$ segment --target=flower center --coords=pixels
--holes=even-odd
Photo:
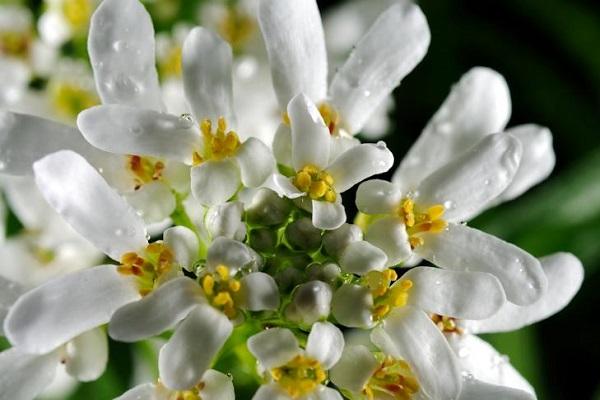
[[[156,242],[148,245],[141,255],[135,252],[129,252],[124,254],[121,258],[121,264],[118,268],[118,272],[124,275],[131,275],[135,276],[139,291],[142,296],[146,295],[156,288],[167,275],[174,270],[175,262],[174,257],[169,247],[165,244],[161,242]]]
[[[160,180],[165,167],[164,163],[161,161],[155,161],[154,159],[147,157],[143,157],[136,155],[127,155],[127,169],[133,174],[135,182],[135,188],[136,190],[145,184],[155,181]]]
[[[331,105],[329,103],[323,102],[318,106],[318,110],[321,116],[331,135],[340,135],[340,126],[341,118],[337,110]],[[289,114],[285,111],[282,115],[282,119],[283,123],[289,126],[291,125]]]
[[[273,380],[293,398],[299,398],[312,392],[325,380],[327,376],[319,361],[303,355],[298,355],[283,366],[275,368],[270,371]]]
[[[250,39],[256,30],[256,23],[252,17],[234,6],[229,6],[225,14],[218,24],[217,29],[219,33],[231,46],[234,51],[239,51]]]
[[[66,117],[74,118],[82,111],[100,103],[96,95],[88,90],[76,85],[64,82],[55,84],[51,85],[51,102],[58,113]]]
[[[241,287],[240,281],[230,276],[229,269],[223,265],[216,266],[215,273],[208,273],[201,278],[201,285],[207,299],[212,306],[222,311],[225,315],[231,319],[235,318],[238,313],[235,303],[235,299]]]
[[[0,31],[0,54],[8,55],[24,59],[27,58],[32,40],[32,38],[29,32]]]
[[[363,280],[364,284],[370,289],[374,302],[372,312],[373,320],[380,321],[388,315],[393,308],[406,306],[409,292],[413,285],[413,281],[406,279],[402,280],[392,285],[397,280],[398,276],[396,272],[392,269],[388,269],[383,271],[371,271],[364,276]]]
[[[174,77],[180,77],[182,74],[182,50],[181,46],[172,46],[167,52],[165,56],[159,63],[159,70],[161,78]]]
[[[321,170],[317,167],[309,164],[302,168],[293,178],[292,183],[301,191],[308,194],[312,200],[321,200],[329,202],[335,202],[336,198],[336,194],[333,188],[334,180],[326,171]]]
[[[404,221],[409,238],[410,245],[413,249],[424,244],[424,238],[421,236],[426,233],[440,233],[446,228],[447,222],[442,217],[445,211],[444,205],[438,204],[434,205],[424,210],[420,209],[411,198],[406,198],[402,200],[398,209],[398,214]]]
[[[450,317],[437,314],[432,314],[431,317],[432,320],[440,330],[444,333],[453,333],[462,334],[464,330],[458,326],[455,318]]]
[[[200,127],[204,140],[204,150],[203,155],[196,151],[193,154],[193,164],[198,165],[207,160],[221,160],[235,155],[240,147],[241,143],[237,134],[233,131],[227,131],[227,125],[224,117],[219,117],[216,131],[213,133],[212,128],[212,124],[210,120],[206,119],[201,122]]]
[[[91,16],[92,11],[92,6],[89,0],[64,0],[62,6],[62,10],[65,17],[71,27],[77,30],[83,29],[87,26]]]
[[[404,360],[398,360],[388,356],[382,360],[380,365],[370,378],[363,390],[363,394],[370,400],[384,396],[395,399],[402,400],[410,400],[419,389],[419,384],[410,367]]]

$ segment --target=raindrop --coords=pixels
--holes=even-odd
[[[134,125],[129,128],[129,132],[134,135],[137,136],[139,136],[142,132],[142,128],[138,125]]]
[[[484,181],[484,185],[489,185],[491,183],[489,179],[487,179]]]
[[[119,228],[117,228],[114,233],[115,233],[115,235],[119,237],[123,236],[124,232],[123,229]]]
[[[441,281],[440,280],[436,280],[435,283],[435,285],[440,285],[441,283]]]
[[[534,289],[537,287],[532,283],[531,282],[527,285],[528,287],[528,288],[533,290]]]
[[[104,170],[101,166],[99,169],[98,167],[98,172],[101,174],[105,173],[104,172]]]
[[[450,200],[448,200],[443,203],[444,208],[448,210],[452,209],[454,207],[454,203]]]
[[[0,161],[0,171],[5,169],[6,167],[6,165],[4,161]]]
[[[452,132],[453,127],[451,123],[447,122],[442,122],[444,123],[440,123],[437,125],[437,129],[438,133],[443,134],[441,135],[446,135]]]
[[[465,347],[461,347],[458,352],[458,356],[462,358],[464,358],[468,356],[470,352],[469,352],[468,348]]]
[[[383,150],[387,149],[387,145],[386,144],[384,141],[378,141],[376,145],[377,148],[381,150]]]
[[[472,381],[474,378],[473,374],[467,371],[463,371],[462,374],[463,380],[466,381]]]
[[[370,97],[371,93],[369,90],[364,90],[363,95],[366,97]]]
[[[119,52],[123,50],[126,46],[124,42],[120,40],[114,41],[112,46],[115,51]]]

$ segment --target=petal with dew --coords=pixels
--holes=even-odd
[[[313,200],[312,203],[312,222],[315,227],[319,229],[330,230],[339,228],[346,220],[346,215],[344,206],[340,203],[333,203],[325,201]]]
[[[192,193],[197,200],[204,205],[215,205],[224,203],[228,200],[238,191],[240,184],[240,172],[239,168],[233,160],[227,159],[217,161],[207,161],[191,169],[191,187]]]
[[[402,193],[397,185],[383,180],[373,179],[360,184],[357,190],[356,197],[356,203],[357,207],[361,212],[369,214],[390,214],[395,212],[399,205],[402,198]]]
[[[275,161],[272,152],[263,142],[256,138],[249,138],[241,145],[236,155],[237,160],[240,168],[241,180],[244,186],[253,188],[261,185],[275,171]]]
[[[65,364],[66,372],[81,382],[93,381],[97,379],[104,373],[108,360],[108,342],[106,334],[103,328],[99,327],[88,331],[76,337],[67,344],[67,355]]]
[[[87,142],[76,128],[39,117],[0,110],[0,172],[12,175],[32,175],[32,163],[43,157],[60,150],[72,150],[82,155],[91,162],[112,156],[96,149]]]
[[[399,281],[407,279],[413,283],[408,296],[408,303],[425,311],[445,316],[463,319],[480,319],[487,318],[493,315],[505,304],[506,300],[502,286],[496,277],[488,273],[476,272],[452,271],[429,267],[416,267],[407,272]]]
[[[159,372],[161,381],[169,388],[176,390],[186,390],[198,383],[214,358],[232,332],[233,325],[225,315],[207,304],[202,304],[195,307],[178,327],[167,343],[161,349],[159,355]],[[203,345],[194,345],[199,343]]]
[[[235,128],[235,118],[233,104],[232,73],[232,51],[230,45],[218,35],[203,27],[195,27],[188,35],[183,45],[182,56],[183,81],[185,94],[191,109],[198,122],[208,118],[215,124],[220,117],[224,117],[231,128]]]
[[[410,2],[399,2],[383,12],[357,44],[350,56],[334,77],[330,87],[331,102],[337,107],[345,124],[352,133],[359,132],[373,112],[400,82],[425,56],[430,40],[430,31],[425,17],[418,6]]]
[[[297,171],[308,165],[313,165],[323,170],[328,165],[331,139],[329,131],[324,122],[319,111],[312,101],[304,94],[300,93],[291,100],[287,108],[289,117],[291,122],[292,156],[293,167]]]
[[[416,191],[418,195],[416,201],[424,205],[442,204],[445,208],[444,219],[454,222],[459,222],[471,218],[479,213],[491,202],[505,190],[512,180],[518,168],[522,153],[522,149],[519,141],[510,135],[504,134],[495,134],[487,136],[469,150],[440,168],[421,182]]]
[[[508,300],[519,305],[531,304],[540,299],[547,287],[547,280],[538,260],[523,250],[496,237],[466,226],[458,224],[450,224],[447,229],[438,234],[427,234],[424,238],[424,245],[417,247],[414,252],[440,267],[455,270],[487,272],[497,277],[502,284]]]
[[[173,327],[187,316],[189,312],[199,304],[205,302],[200,286],[190,278],[184,277],[178,277],[164,284],[140,300],[126,305],[115,312],[110,320],[109,333],[113,339],[125,342],[134,342],[158,335]]]
[[[510,117],[511,111],[511,101],[508,86],[503,76],[491,69],[482,67],[475,67],[462,76],[459,82],[454,86],[442,105],[429,122],[417,140],[402,161],[394,174],[393,181],[408,189],[413,189],[421,181],[436,170],[470,148],[486,135],[503,131]]]
[[[547,318],[563,309],[572,299],[581,287],[584,275],[584,270],[580,261],[573,255],[569,253],[556,253],[539,259],[540,263],[548,281],[548,287],[540,299],[536,302],[527,306],[518,306],[507,302],[498,313],[485,320],[468,322],[468,331],[475,333],[483,333],[513,331]]]
[[[46,353],[87,331],[108,322],[115,311],[126,304],[139,299],[140,295],[132,282],[118,273],[114,265],[104,265],[71,273],[54,279],[28,292],[20,298],[9,311],[4,324],[5,333],[12,344],[30,353]]]
[[[299,0],[292,2],[276,0],[263,0],[259,2],[258,18],[267,50],[274,87],[281,109],[285,109],[292,98],[299,93],[303,93],[316,102],[323,100],[326,96],[327,84],[327,57],[321,20],[316,0]]]
[[[34,163],[35,181],[42,194],[47,201],[76,231],[102,251],[115,260],[119,260],[124,253],[139,250],[147,245],[145,223],[138,214],[113,190],[96,170],[81,156],[71,151],[61,151],[47,156]]]
[[[140,108],[146,108],[160,111],[164,109],[155,63],[155,53],[154,30],[150,16],[141,3],[136,0],[105,0],[98,7],[91,20],[88,41],[88,48],[96,82],[97,89],[104,104],[122,104]]]
[[[389,170],[393,164],[394,158],[392,154],[383,141],[376,144],[367,143],[355,146],[343,153],[334,160],[332,164],[327,167],[327,170],[331,175],[334,181],[334,187],[337,192],[341,193],[349,189],[363,180],[371,176],[383,173]]]
[[[162,158],[166,158],[191,164],[193,152],[198,148],[201,140],[199,130],[190,119],[152,110],[135,108],[130,106],[118,105],[101,105],[85,110],[78,116],[77,123],[79,128],[87,140],[96,147],[112,153],[146,155]]]
[[[307,339],[306,350],[307,355],[316,359],[320,362],[323,368],[327,370],[334,366],[339,360],[342,354],[344,347],[344,337],[341,331],[334,325],[328,322],[317,322],[312,325],[311,331]]]
[[[294,335],[290,330],[283,328],[271,328],[255,335],[249,338],[247,342],[247,346],[249,350],[262,366],[266,369],[271,369],[285,364],[301,352],[298,341]]]
[[[60,356],[58,352],[52,352],[48,354],[41,355],[24,353],[21,349],[14,347],[0,353],[0,392],[4,399],[19,400],[27,400],[35,398],[47,388],[53,380],[60,360]]]
[[[395,309],[385,320],[383,330],[389,339],[388,344],[393,345],[396,351],[392,356],[402,358],[406,360],[417,377],[422,390],[431,398],[443,400],[457,399],[461,389],[461,376],[459,366],[452,350],[449,346],[444,336],[425,313],[410,306]]]

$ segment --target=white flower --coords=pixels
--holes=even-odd
[[[308,0],[285,2],[274,0],[262,0],[259,4],[259,21],[269,56],[274,86],[281,110],[285,110],[290,100],[299,93],[305,93],[311,100],[319,105],[327,126],[335,137],[352,135],[360,131],[373,112],[400,82],[422,59],[429,45],[430,35],[426,20],[419,7],[411,3],[396,3],[383,12],[359,42],[346,62],[334,76],[328,90],[327,83],[327,58],[321,21],[316,1]],[[273,147],[279,163],[288,163],[290,137],[288,128],[283,123],[279,128]],[[354,140],[335,140],[331,150],[335,154],[339,147],[353,146]]]
[[[167,400],[183,398],[185,399],[220,400],[235,400],[234,388],[231,377],[215,370],[209,369],[202,376],[200,382],[196,385],[185,390],[178,391],[169,389],[160,384],[147,383],[136,386],[114,400]]]
[[[488,318],[499,310],[506,301],[502,287],[497,279],[489,273],[452,271],[429,267],[417,267],[410,270],[399,278],[394,270],[390,269],[382,271],[372,270],[356,283],[345,283],[336,290],[332,303],[332,314],[340,324],[350,327],[374,327],[377,323],[384,322],[397,309],[412,307],[431,313],[461,318],[478,319]]]
[[[271,187],[281,195],[294,199],[303,198],[312,200],[307,206],[312,210],[312,221],[314,226],[321,229],[336,229],[346,221],[345,209],[341,203],[341,194],[367,177],[387,171],[393,163],[393,156],[383,142],[376,144],[361,144],[349,148],[333,159],[330,150],[332,141],[329,131],[317,109],[307,96],[300,94],[291,99],[288,109],[292,126],[292,165],[294,177],[289,178],[279,174],[273,174]]]
[[[509,134],[496,134],[486,136],[466,152],[455,158],[412,186],[401,185],[379,180],[366,181],[358,188],[356,201],[358,209],[364,213],[380,215],[370,221],[365,238],[386,252],[390,266],[408,259],[413,253],[443,268],[491,273],[499,279],[503,286],[509,301],[522,305],[534,303],[546,289],[546,279],[538,261],[526,252],[493,236],[463,225],[461,221],[478,213],[506,189],[517,172],[521,156],[521,146],[519,141]]]
[[[259,367],[264,373],[267,383],[263,384],[253,396],[253,400],[269,400],[273,399],[286,400],[313,400],[320,399],[327,400],[342,399],[341,395],[335,390],[322,385],[327,378],[327,371],[337,363],[342,353],[344,346],[344,339],[341,331],[329,322],[318,322],[313,325],[307,340],[305,350],[301,348],[297,339],[290,330],[282,328],[272,328],[255,335],[249,339],[247,344],[250,351],[257,359],[259,363]]]
[[[475,380],[484,382],[490,385],[509,387],[524,392],[523,399],[530,399],[535,398],[534,388],[511,366],[506,357],[501,355],[489,344],[473,334],[512,331],[545,319],[563,309],[571,300],[580,288],[583,279],[584,271],[580,261],[570,253],[557,253],[540,259],[541,264],[548,279],[548,288],[542,297],[535,303],[525,306],[518,306],[507,302],[497,313],[489,318],[476,321],[468,320],[455,322],[462,328],[455,332],[447,333],[446,337],[458,357],[459,363],[471,381]]]
[[[42,40],[51,46],[58,48],[66,42],[76,36],[83,35],[86,33],[91,15],[98,2],[97,0],[45,0],[45,10],[40,17],[38,23],[38,28]]]
[[[241,183],[249,187],[257,187],[272,173],[274,162],[270,150],[258,139],[250,138],[242,143],[236,133],[226,126],[235,127],[231,74],[232,54],[229,45],[212,32],[200,27],[193,29],[184,42],[182,60],[185,94],[197,122],[186,116],[181,117],[165,113],[154,63],[154,34],[151,20],[143,6],[136,0],[106,0],[93,15],[88,46],[100,96],[105,105],[86,110],[78,117],[78,126],[90,143],[104,150],[122,154],[139,154],[168,159],[191,165],[192,194],[203,204],[220,204],[231,198],[238,190]],[[138,29],[129,30],[133,23]]]
[[[162,348],[159,357],[160,378],[166,387],[178,390],[185,390],[197,384],[215,356],[231,333],[234,324],[244,320],[239,310],[257,311],[278,309],[279,303],[279,293],[275,281],[267,274],[257,271],[259,265],[258,256],[244,244],[220,236],[212,244],[208,251],[206,267],[198,270],[199,284],[186,277],[177,278],[163,285],[139,301],[131,303],[119,309],[112,317],[109,326],[109,333],[114,339],[131,342],[152,337],[176,326],[174,334]]]

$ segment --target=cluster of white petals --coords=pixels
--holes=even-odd
[[[40,44],[27,43],[26,53],[0,57],[0,162],[3,221],[7,205],[23,226],[21,233],[1,238],[0,253],[0,332],[13,347],[0,353],[0,399],[31,400],[66,379],[68,385],[99,379],[108,364],[109,339],[125,342],[153,341],[158,374],[137,382],[119,400],[235,400],[239,369],[253,377],[254,400],[415,399],[445,400],[536,399],[535,391],[504,357],[476,334],[515,330],[556,314],[569,303],[581,285],[584,270],[576,256],[561,252],[538,259],[517,246],[466,225],[468,221],[489,208],[518,196],[550,175],[555,161],[550,130],[532,123],[506,129],[512,108],[505,78],[491,69],[476,66],[461,78],[388,181],[377,176],[391,171],[395,158],[384,142],[363,143],[355,136],[385,121],[391,93],[425,56],[431,37],[425,14],[412,1],[388,0],[372,7],[365,0],[336,11],[324,31],[316,0],[260,0],[237,9],[215,8],[205,12],[228,23],[178,27],[172,36],[155,36],[152,18],[139,0],[53,0],[39,20]],[[94,77],[79,64],[47,72],[38,68],[41,56],[49,63],[64,42],[87,36],[87,47]],[[31,30],[32,16],[16,7],[0,6],[0,55],[4,30],[19,33]],[[35,103],[27,85],[32,74],[45,77],[49,97]],[[348,46],[354,46],[348,58],[331,75],[327,58],[338,60]],[[357,217],[350,222],[345,209],[355,192]],[[344,25],[344,20],[359,18],[355,31]],[[250,58],[252,45],[264,54]]]

